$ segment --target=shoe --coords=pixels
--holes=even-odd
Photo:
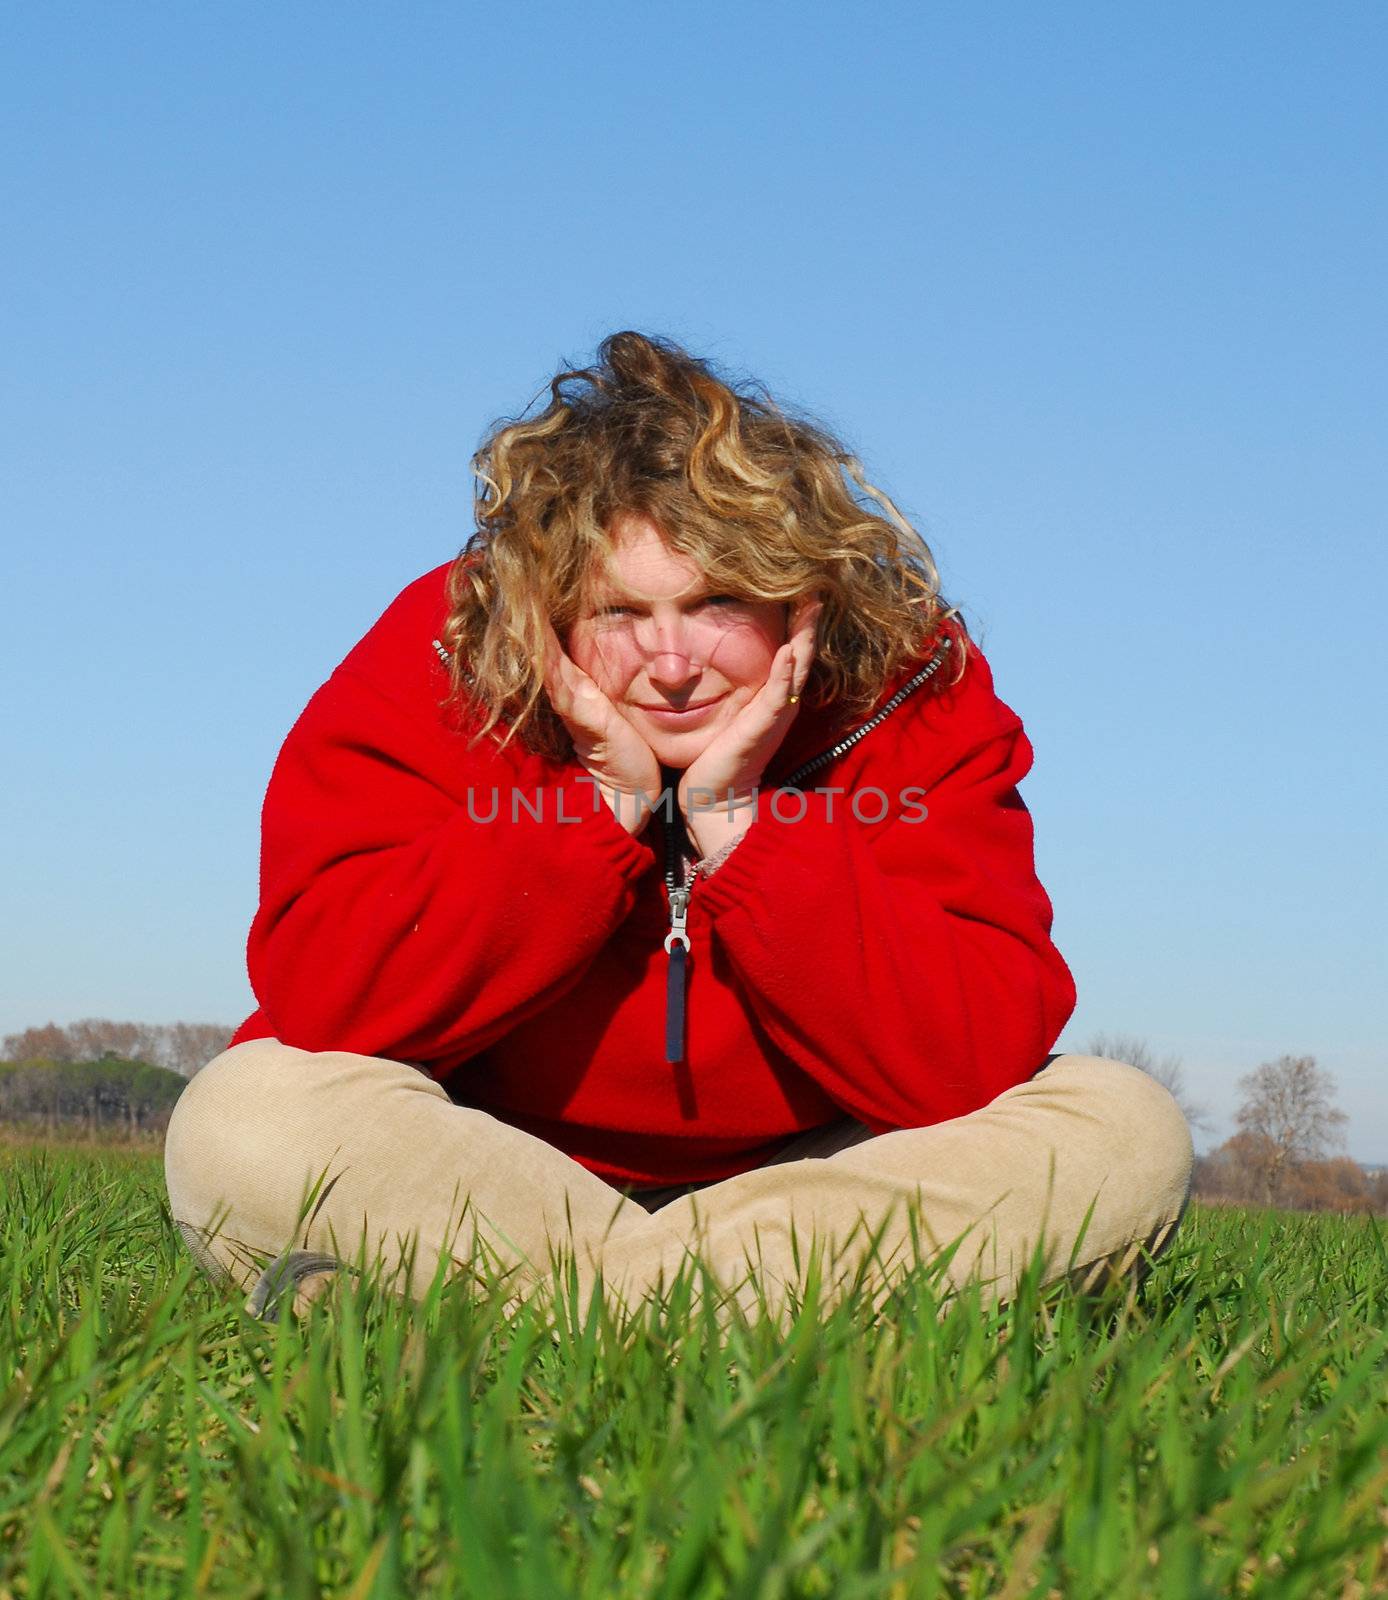
[[[327,1280],[336,1273],[348,1270],[343,1262],[330,1254],[300,1250],[285,1251],[264,1270],[245,1303],[246,1314],[268,1323],[278,1323],[285,1296],[289,1295],[292,1313],[302,1316],[310,1303],[327,1287]],[[306,1282],[316,1278],[325,1280],[305,1288]]]

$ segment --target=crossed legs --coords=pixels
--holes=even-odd
[[[548,1279],[555,1252],[571,1251],[585,1308],[601,1277],[605,1294],[631,1305],[672,1278],[690,1251],[698,1251],[724,1295],[753,1315],[760,1301],[782,1316],[801,1285],[810,1248],[822,1245],[823,1306],[851,1290],[881,1299],[915,1259],[954,1247],[942,1271],[945,1292],[977,1278],[987,1297],[1005,1301],[1038,1246],[1049,1282],[1068,1275],[1087,1288],[1105,1276],[1134,1272],[1169,1243],[1187,1204],[1193,1154],[1188,1126],[1168,1091],[1134,1067],[1100,1058],[1064,1054],[983,1108],[953,1121],[853,1140],[827,1156],[780,1161],[695,1190],[650,1212],[556,1148],[475,1108],[454,1105],[441,1086],[411,1066],[345,1052],[309,1052],[261,1039],[227,1050],[194,1078],[175,1107],[165,1148],[172,1217],[204,1267],[251,1287],[266,1262],[292,1247],[353,1260],[361,1249],[407,1274],[406,1292],[421,1296],[446,1253],[460,1267],[482,1255],[524,1295]]]

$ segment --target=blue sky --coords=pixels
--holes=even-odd
[[[1037,753],[1023,792],[1080,1004],[1061,1047],[1121,1030],[1180,1060],[1227,1134],[1240,1074],[1282,1053],[1311,1054],[1338,1079],[1351,1155],[1387,1162],[1383,702],[1388,120],[1381,91],[1388,17],[1379,5],[1078,6],[598,5],[33,5],[8,8],[0,28],[0,217],[6,713],[0,1031],[83,1016],[238,1021],[251,1009],[243,942],[255,906],[259,804],[278,745],[309,695],[403,585],[456,552],[470,528],[470,455],[494,418],[519,413],[556,369],[620,326],[668,334],[840,432],[921,529]]]

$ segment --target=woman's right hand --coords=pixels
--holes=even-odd
[[[546,687],[551,703],[572,737],[577,758],[592,777],[617,820],[632,834],[640,834],[659,799],[662,786],[659,763],[647,743],[590,676],[569,657],[551,624],[547,623]]]

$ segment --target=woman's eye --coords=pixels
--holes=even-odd
[[[711,605],[716,607],[742,604],[740,597],[728,594],[717,594],[706,597],[695,603],[700,606]],[[599,617],[615,617],[635,615],[635,608],[627,605],[610,605],[598,608],[595,615]]]

